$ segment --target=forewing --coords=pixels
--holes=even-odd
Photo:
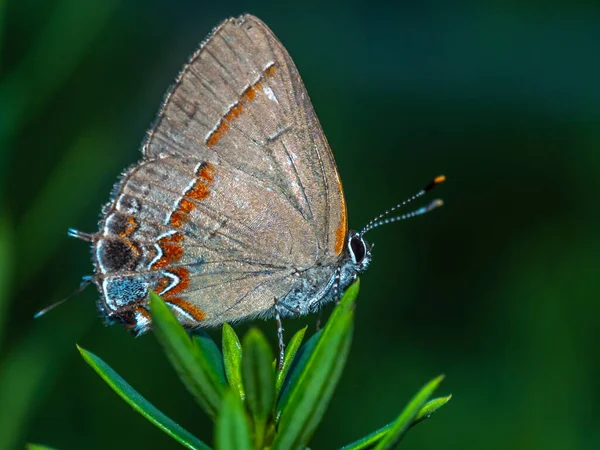
[[[297,69],[287,52],[268,27],[255,17],[247,15],[223,22],[192,57],[179,76],[166,98],[155,125],[149,134],[143,149],[146,158],[155,158],[165,154],[189,155],[236,169],[254,179],[256,183],[280,193],[310,226],[311,233],[318,244],[316,252],[313,248],[299,248],[300,255],[320,260],[337,257],[342,251],[347,228],[346,208],[340,180],[334,160]]]

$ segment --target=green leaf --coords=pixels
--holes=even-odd
[[[245,399],[245,393],[242,381],[241,369],[242,363],[242,347],[239,339],[232,327],[228,324],[224,322],[222,329],[222,340],[223,358],[226,376],[230,386],[238,393],[239,397],[243,400]]]
[[[38,444],[29,443],[27,444],[26,445],[26,450],[56,450],[52,447],[46,446]]]
[[[343,447],[341,450],[359,450],[370,449],[388,433],[394,422],[392,422],[362,438],[354,442]],[[419,411],[412,423],[411,427],[428,418],[451,399],[451,394],[450,396],[433,399],[426,403]]]
[[[216,450],[251,450],[252,446],[247,417],[245,413],[243,405],[238,394],[229,388],[223,396],[222,405],[219,415],[216,422],[215,437]]]
[[[424,386],[411,400],[401,413],[399,417],[393,422],[389,430],[374,449],[381,450],[393,449],[400,441],[406,432],[415,420],[420,410],[422,409],[429,398],[444,378],[443,376],[439,376]]]
[[[275,398],[275,374],[271,364],[273,357],[272,351],[263,334],[257,329],[253,328],[243,337],[242,379],[246,394],[246,403],[254,421],[255,441],[255,448],[262,448],[267,421],[274,408]]]
[[[310,337],[304,345],[299,350],[293,363],[289,373],[282,386],[282,391],[277,404],[277,421],[278,421],[282,411],[286,408],[292,390],[304,370],[309,359],[321,336],[323,329],[321,329]]]
[[[359,288],[358,281],[349,287],[339,304],[333,312],[328,322],[302,367],[300,373],[290,381],[289,392],[284,402],[278,427],[279,431],[272,446],[272,450],[293,449],[303,449],[313,434],[327,407],[345,364],[352,337],[355,302]]]
[[[285,351],[284,361],[283,365],[281,369],[277,371],[276,382],[276,392],[278,396],[280,392],[285,379],[294,361],[296,355],[302,343],[307,327],[305,327],[298,331],[292,338],[288,344]],[[277,363],[275,360],[275,364]]]
[[[187,388],[198,402],[212,418],[216,418],[222,395],[225,387],[215,374],[210,362],[200,351],[199,347],[194,345],[188,334],[173,314],[171,310],[157,294],[150,292],[150,307],[153,325],[153,331],[164,348],[169,359]]]
[[[436,412],[443,406],[450,401],[453,395],[447,395],[449,396],[436,398],[429,401],[420,409],[413,422],[411,425],[411,427],[419,423],[428,418]]]
[[[223,386],[227,386],[227,380],[226,380],[223,362],[223,357],[217,345],[205,330],[196,330],[194,333],[193,340],[195,345],[206,360],[213,374]]]
[[[202,442],[156,408],[135,390],[109,366],[101,359],[92,353],[78,346],[77,347],[83,358],[119,396],[144,417],[164,432],[189,449],[211,450],[208,446]]]
[[[390,423],[356,441],[341,448],[340,450],[363,450],[372,449],[389,431],[393,423]]]

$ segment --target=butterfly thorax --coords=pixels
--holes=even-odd
[[[349,231],[344,249],[337,259],[324,263],[318,263],[309,269],[297,272],[298,283],[287,295],[278,301],[284,307],[281,312],[285,316],[303,315],[316,312],[327,303],[339,300],[346,290],[356,279],[358,274],[366,270],[371,260],[371,247],[364,240],[360,234],[354,231]]]

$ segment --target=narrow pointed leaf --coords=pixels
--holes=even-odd
[[[161,430],[189,449],[210,450],[210,448],[156,408],[135,390],[109,366],[101,359],[92,353],[78,346],[77,347],[83,358],[117,394],[138,412]]]
[[[372,448],[376,444],[388,433],[394,422],[392,422],[362,438],[352,443],[345,446],[339,450],[363,450]],[[412,423],[411,427],[428,418],[451,399],[451,394],[450,396],[433,399],[426,403],[419,411]]]
[[[302,368],[300,373],[286,389],[290,390],[279,420],[278,433],[272,446],[272,450],[295,449],[304,449],[322,418],[344,367],[351,342],[355,302],[360,284],[356,281],[347,291],[334,311]]]
[[[193,343],[188,334],[175,317],[170,309],[160,297],[153,292],[150,292],[150,304],[153,326],[153,331],[164,348],[169,359],[187,388],[198,402],[211,417],[215,418],[219,408],[221,397],[225,387],[214,374],[210,363],[207,359]]]
[[[242,348],[241,343],[237,335],[233,329],[229,324],[224,323],[222,329],[222,338],[223,360],[226,374],[229,384],[239,395],[243,401],[245,397],[245,393],[242,381],[241,369],[242,361]]]
[[[215,446],[217,450],[251,450],[252,446],[251,437],[247,419],[242,402],[237,393],[232,390],[228,389],[225,393],[222,401],[222,405],[216,422],[215,437]]]
[[[288,373],[298,351],[302,343],[307,327],[305,327],[296,332],[295,334],[289,342],[285,350],[284,362],[281,370],[277,370],[276,383],[276,394],[279,395],[285,379]]]
[[[425,385],[411,400],[401,413],[399,417],[392,424],[389,430],[374,449],[381,450],[393,449],[398,444],[412,424],[420,411],[443,379],[443,376],[439,376]]]
[[[193,338],[194,344],[205,358],[209,366],[215,377],[223,386],[227,386],[227,383],[224,370],[223,357],[217,345],[205,330],[195,330]]]
[[[266,423],[274,408],[275,398],[275,374],[271,364],[273,353],[263,334],[257,329],[253,328],[244,336],[243,341],[242,379],[246,394],[246,403],[253,419],[255,430],[255,448],[262,448],[262,443],[264,436]]]
[[[417,424],[430,417],[436,412],[443,406],[450,401],[453,395],[448,395],[450,396],[436,398],[429,401],[420,409],[413,422],[411,425],[411,427]]]
[[[26,450],[56,450],[52,447],[46,446],[38,444],[37,444],[30,443],[26,445]]]
[[[300,347],[293,362],[289,372],[283,383],[277,406],[277,420],[279,420],[281,413],[285,408],[290,397],[290,394],[297,382],[311,356],[313,351],[317,344],[323,331],[323,328],[311,336],[304,345]]]
[[[372,449],[389,431],[393,423],[390,423],[356,441],[341,448],[340,450],[363,450]]]

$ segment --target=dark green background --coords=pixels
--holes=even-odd
[[[428,198],[443,197],[447,206],[427,216],[373,231],[367,237],[376,243],[373,265],[363,277],[353,346],[343,378],[311,448],[334,449],[392,420],[417,388],[439,373],[448,375],[439,394],[454,393],[452,401],[436,417],[412,430],[402,447],[416,449],[600,449],[600,359],[598,353],[599,294],[600,58],[600,5],[593,1],[423,2],[301,2],[57,0],[0,2],[0,184],[0,448],[21,448],[25,441],[41,442],[62,449],[179,448],[176,444],[125,405],[78,356],[75,342],[101,356],[154,404],[210,444],[212,432],[209,420],[188,396],[151,335],[135,340],[120,327],[104,328],[93,305],[98,295],[93,287],[40,320],[32,321],[34,311],[69,294],[91,270],[87,245],[65,237],[68,226],[95,232],[99,211],[120,171],[139,158],[138,147],[168,85],[197,44],[224,18],[250,11],[264,20],[278,35],[298,65],[335,156],[344,183],[351,227],[362,227],[370,218],[417,190],[434,175],[445,173],[449,181]],[[288,332],[310,322],[312,318],[287,321]],[[257,323],[274,342],[275,323]]]

